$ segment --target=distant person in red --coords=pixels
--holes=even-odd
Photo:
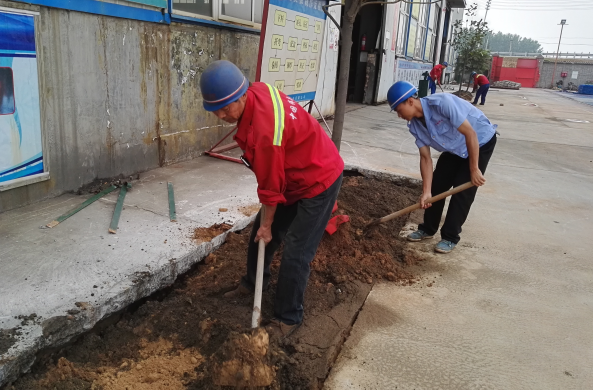
[[[490,85],[489,81],[485,75],[481,74],[477,74],[476,72],[472,72],[471,75],[474,81],[473,92],[477,91],[475,98],[472,104],[476,106],[480,96],[481,96],[481,101],[480,105],[484,105],[485,103],[486,96],[488,92]]]
[[[448,65],[447,61],[442,63],[435,66],[434,66],[430,73],[429,87],[431,91],[431,94],[435,94],[436,90],[436,84],[441,85],[442,70],[443,71]]]

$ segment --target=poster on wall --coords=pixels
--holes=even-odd
[[[400,81],[404,80],[409,82],[416,86],[419,84],[419,80],[423,80],[423,73],[432,69],[432,64],[428,63],[421,63],[410,61],[402,60],[398,60],[395,64],[394,82]]]
[[[20,13],[20,11],[1,8],[0,13],[0,185],[5,185],[12,181],[44,173],[44,168],[40,116],[37,58],[35,43],[34,15]]]

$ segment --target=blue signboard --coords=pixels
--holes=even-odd
[[[34,15],[23,14],[16,12],[0,11],[0,184],[44,172],[40,116],[38,79],[35,40]]]

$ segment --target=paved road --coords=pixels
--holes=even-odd
[[[547,91],[528,89],[519,91],[501,91],[490,93],[484,111],[499,127],[501,136],[487,173],[487,185],[480,190],[456,251],[449,255],[435,255],[431,248],[438,238],[422,244],[410,244],[410,251],[425,259],[423,281],[416,286],[400,287],[387,284],[375,285],[326,384],[327,389],[592,389],[593,345],[593,167],[593,115],[590,107]],[[402,122],[384,106],[363,108],[348,114],[342,153],[347,162],[419,177],[417,152],[413,140]]]

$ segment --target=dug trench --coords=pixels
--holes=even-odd
[[[59,350],[41,353],[31,371],[6,388],[12,390],[54,389],[59,390],[162,390],[227,388],[214,386],[211,368],[224,341],[234,335],[246,331],[250,324],[253,297],[228,300],[222,294],[236,287],[244,271],[250,226],[242,231],[228,234],[225,244],[169,287],[130,307]],[[366,223],[416,202],[420,189],[415,182],[395,183],[360,176],[345,177],[338,201],[338,214],[348,215],[351,221],[342,225],[334,235],[325,234],[313,262],[304,305],[305,311],[303,325],[287,339],[272,339],[265,357],[274,375],[273,383],[266,389],[320,389],[374,283],[380,282],[407,285],[419,283],[421,260],[408,252],[404,240],[398,235],[408,219],[420,219],[420,213],[402,217],[362,234],[362,230]],[[273,305],[282,248],[276,254],[271,267],[273,277],[269,286],[263,293],[263,324],[273,316]],[[209,240],[210,236],[202,230],[188,236],[192,241]],[[219,232],[229,227],[219,224],[215,229]]]

